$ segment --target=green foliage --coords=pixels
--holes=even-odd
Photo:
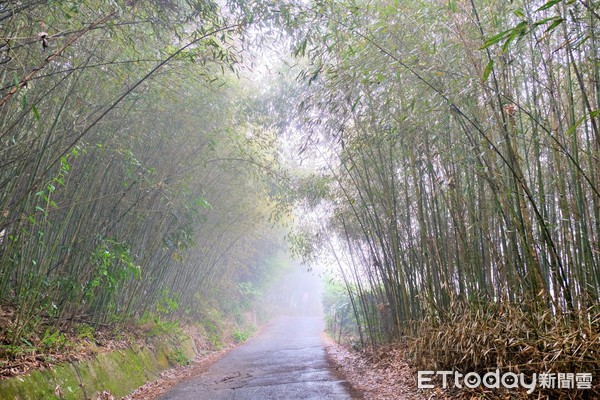
[[[181,348],[177,348],[171,356],[170,359],[171,359],[178,365],[184,366],[185,365],[189,365],[192,361],[186,356],[184,352]]]
[[[247,330],[249,331],[241,330],[234,330],[231,335],[233,339],[236,343],[240,343],[244,342],[249,339],[252,335],[253,334],[253,330]]]
[[[93,340],[95,331],[94,327],[86,324],[78,324],[75,328],[77,336],[80,339],[88,339]]]
[[[201,323],[207,335],[207,338],[212,347],[217,350],[223,347],[222,335],[222,331],[217,321],[206,321],[206,320]]]
[[[180,321],[171,321],[167,319],[161,318],[161,316],[147,311],[137,320],[137,326],[145,332],[148,337],[155,337],[163,335],[178,335],[181,331]]]
[[[109,238],[101,240],[100,244],[96,248],[93,253],[90,260],[95,269],[91,271],[91,276],[84,288],[83,295],[84,300],[92,310],[105,308],[106,312],[105,316],[116,316],[116,297],[119,291],[127,281],[133,279],[137,280],[141,278],[141,268],[133,262],[128,245]]]
[[[279,6],[268,2],[218,4],[212,1],[164,2],[98,2],[56,1],[13,6],[1,11],[0,36],[6,39],[0,47],[1,76],[0,173],[0,303],[16,307],[8,340],[17,343],[31,331],[41,331],[41,325],[68,326],[77,320],[90,325],[125,323],[140,315],[158,316],[158,330],[171,318],[196,316],[199,303],[216,298],[224,303],[234,298],[249,308],[260,290],[261,256],[268,257],[275,238],[265,221],[272,205],[268,192],[273,177],[260,172],[273,169],[274,143],[256,144],[250,139],[247,119],[239,113],[253,95],[236,82],[248,31],[253,35],[259,22],[277,16]],[[250,292],[240,291],[236,283],[251,282]],[[247,255],[252,262],[241,267]],[[253,24],[254,13],[262,15]]]
[[[239,282],[237,285],[239,294],[241,298],[240,303],[243,308],[248,308],[255,304],[260,299],[263,294],[261,290],[255,286],[252,282]]]
[[[345,292],[327,288],[326,303],[338,334],[342,318],[352,322],[363,345],[416,333],[421,320],[433,325],[443,323],[454,306],[466,302],[477,312],[491,303],[519,304],[526,315],[548,314],[553,320],[596,305],[600,296],[598,239],[600,194],[598,184],[597,139],[600,135],[598,116],[598,67],[590,55],[598,55],[598,14],[594,5],[570,0],[547,0],[543,2],[397,2],[386,4],[339,2],[320,2],[308,32],[296,42],[307,59],[300,61],[299,81],[279,103],[288,105],[294,98],[298,117],[283,127],[281,135],[293,138],[298,131],[305,134],[295,142],[302,176],[316,175],[307,182],[294,178],[291,199],[298,208],[302,224],[290,238],[294,250],[308,261],[319,260],[334,272]]]
[[[172,314],[179,309],[179,304],[177,300],[176,295],[170,293],[167,289],[163,289],[161,296],[156,307],[156,311],[158,315],[162,315],[167,316]]]
[[[335,339],[339,341],[346,340],[355,341],[358,336],[356,315],[354,313],[348,294],[348,290],[344,284],[332,278],[325,279],[323,295],[323,308],[325,312],[326,327],[329,334]]]
[[[59,350],[64,347],[67,343],[67,339],[65,335],[56,329],[52,328],[47,328],[44,334],[39,343],[44,346],[46,350],[55,350],[53,351]]]

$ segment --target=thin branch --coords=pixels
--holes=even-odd
[[[27,86],[28,82],[32,80],[37,74],[40,71],[62,54],[65,50],[71,46],[85,34],[95,27],[107,21],[117,13],[113,12],[100,18],[91,24],[85,29],[70,37],[62,47],[57,50],[51,55],[46,58],[43,62],[24,77],[0,100],[0,110],[2,110],[9,100],[21,89]]]

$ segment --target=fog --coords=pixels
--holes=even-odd
[[[313,269],[309,270],[298,263],[294,263],[281,273],[281,274],[264,294],[261,306],[269,316],[288,315],[300,315],[323,316],[323,311],[322,298],[323,286],[322,281],[317,271]]]

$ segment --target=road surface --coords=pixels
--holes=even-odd
[[[321,400],[325,399],[346,400],[360,398],[351,395],[347,383],[334,375],[327,361],[321,334],[324,326],[321,318],[311,317],[281,317],[271,323],[257,336],[230,352],[200,376],[176,386],[158,400],[225,400],[306,399]]]

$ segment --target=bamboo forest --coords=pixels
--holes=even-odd
[[[600,1],[589,0],[0,0],[0,399],[600,399]]]

